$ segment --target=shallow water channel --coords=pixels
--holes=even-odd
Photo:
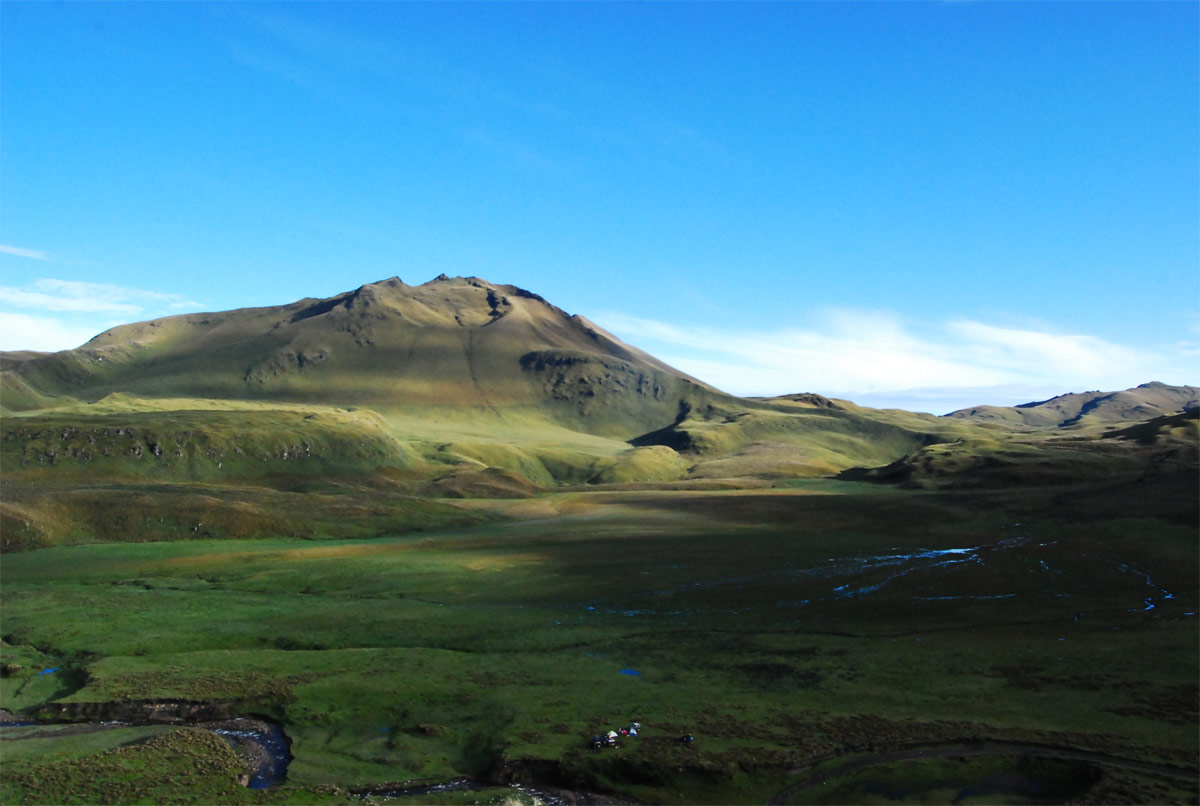
[[[290,751],[288,740],[280,725],[262,720],[231,720],[231,723],[247,723],[209,729],[227,740],[235,747],[242,747],[249,750],[253,769],[248,786],[255,789],[264,789],[281,784],[286,777],[288,766],[293,757]]]
[[[668,571],[681,580],[669,586],[630,594],[624,601],[596,600],[582,603],[580,619],[601,616],[688,618],[716,614],[739,616],[755,611],[773,611],[784,619],[787,611],[828,609],[860,600],[882,597],[928,603],[991,600],[997,601],[1040,598],[1094,599],[1089,587],[1093,582],[1061,566],[1065,559],[1057,541],[1042,542],[1024,534],[991,542],[950,548],[896,547],[880,553],[834,557],[799,567],[781,567],[745,575],[687,579],[688,564],[673,564]],[[1118,560],[1096,567],[1113,593],[1102,608],[1108,612],[1116,604],[1130,611],[1153,611],[1177,598],[1142,569]],[[765,590],[779,593],[777,599],[764,601]],[[1195,616],[1178,608],[1180,616]],[[1089,614],[1080,612],[1075,621]]]

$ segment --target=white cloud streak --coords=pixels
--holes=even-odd
[[[765,396],[812,391],[876,407],[897,407],[941,413],[975,404],[1009,405],[1085,389],[1117,390],[1152,380],[1193,384],[1200,369],[1194,345],[1182,343],[1154,350],[1112,343],[1095,336],[1000,327],[964,318],[936,323],[913,323],[889,312],[841,309],[816,317],[816,326],[765,331],[727,331],[701,326],[684,326],[613,313],[596,317],[600,325],[682,370],[733,394]]]
[[[50,253],[42,250],[31,249],[0,244],[0,253],[44,261],[48,261],[52,259]]]
[[[108,284],[61,280],[46,278],[36,280],[22,287],[0,286],[0,304],[21,309],[66,312],[105,312],[139,315],[149,308],[196,308],[198,304],[181,296]]]
[[[0,349],[54,351],[74,348],[114,325],[199,309],[199,304],[180,295],[108,284],[44,278],[19,286],[0,286]]]
[[[0,350],[28,350],[50,352],[73,348],[82,345],[108,326],[66,319],[7,312],[0,312]]]

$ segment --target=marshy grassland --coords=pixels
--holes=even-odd
[[[538,775],[543,782],[653,803],[945,802],[983,781],[975,797],[1034,803],[1086,798],[1195,802],[1197,748],[1197,565],[1195,525],[1170,482],[1012,489],[1005,492],[910,490],[816,478],[779,488],[738,490],[624,489],[541,493],[527,498],[428,502],[455,517],[392,536],[323,535],[64,545],[3,556],[3,708],[27,716],[109,719],[131,700],[206,702],[280,721],[293,744],[286,784],[261,792],[236,785],[236,759],[193,728],[132,728],[109,739],[47,736],[47,728],[4,728],[3,802],[323,802],[391,783]],[[996,753],[872,763],[873,755],[991,743]],[[590,753],[590,736],[637,720],[644,731],[615,750]],[[488,799],[487,792],[424,795],[423,802]],[[1057,749],[1061,756],[1034,758],[1034,747]]]

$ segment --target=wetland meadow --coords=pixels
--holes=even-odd
[[[452,803],[535,797],[510,785],[541,786],[582,802],[748,803],[883,802],[1195,802],[1197,597],[1194,527],[1156,506],[1153,494],[1061,488],[1002,493],[906,490],[858,482],[816,479],[753,490],[610,489],[459,501],[464,524],[369,539],[206,539],[64,546],[6,555],[3,564],[3,707],[36,720],[126,721],[112,730],[55,737],[64,726],[4,727],[3,802],[342,802],[356,796]],[[195,724],[238,714],[280,724],[293,755],[282,784],[259,790],[239,786],[237,752]],[[592,752],[590,737],[637,720],[644,728],[616,748]],[[143,725],[150,704],[189,716],[170,725]],[[473,788],[428,788],[466,777]]]

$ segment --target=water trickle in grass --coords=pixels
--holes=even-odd
[[[1145,606],[1142,610],[1143,612],[1153,610],[1157,607],[1156,600],[1169,600],[1174,599],[1174,594],[1167,590],[1155,584],[1149,574],[1131,567],[1125,563],[1120,563],[1119,568],[1124,573],[1135,575],[1143,578],[1148,586],[1160,592],[1162,596],[1154,596],[1144,597],[1143,602]]]
[[[229,740],[236,746],[241,741],[250,741],[260,746],[265,752],[256,756],[257,765],[250,778],[249,787],[255,789],[265,789],[281,784],[286,777],[288,765],[292,759],[286,736],[279,725],[272,723],[265,723],[265,729],[233,729],[217,728],[213,732]]]

